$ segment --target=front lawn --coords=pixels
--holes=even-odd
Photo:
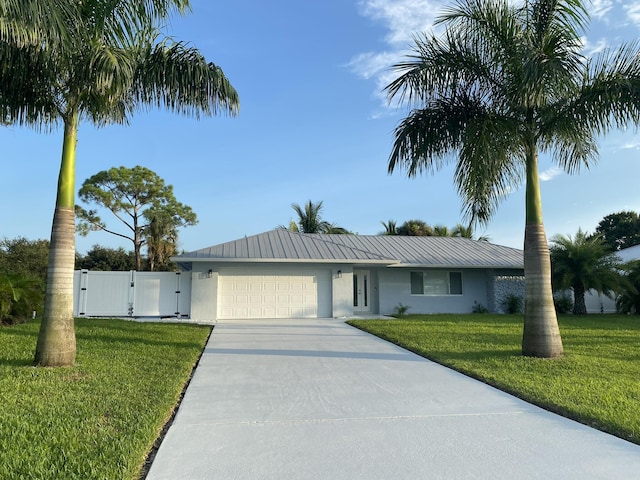
[[[530,358],[521,356],[522,315],[410,315],[400,319],[386,320],[354,320],[350,324],[397,344],[418,354],[502,389],[530,402],[633,442],[640,445],[640,318],[633,316],[603,315],[573,316],[560,316],[559,323],[565,349],[564,358],[554,360]]]
[[[38,322],[0,328],[0,479],[134,479],[140,476],[145,459],[173,410],[211,331],[211,327],[191,325],[140,323],[118,320],[78,319],[76,325],[78,355],[76,366],[68,368],[34,368],[32,364],[39,326]]]

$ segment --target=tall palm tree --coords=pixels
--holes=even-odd
[[[209,62],[193,47],[161,37],[158,28],[172,12],[184,13],[189,7],[189,0],[85,0],[81,2],[70,2],[61,23],[65,30],[53,40],[24,46],[8,37],[0,42],[0,86],[0,111],[13,123],[50,126],[60,122],[64,127],[62,156],[52,230],[45,312],[36,349],[35,362],[40,365],[69,365],[74,363],[76,347],[73,320],[73,276],[75,245],[75,225],[74,212],[76,141],[79,121],[86,119],[98,126],[114,123],[127,123],[133,113],[144,106],[159,106],[181,114],[193,116],[216,114],[220,111],[236,113],[238,106],[237,94],[219,67]]]
[[[524,246],[524,262],[526,281],[524,325],[522,348],[524,356],[555,357],[562,355],[563,349],[553,302],[549,253],[544,229],[539,181],[538,154],[549,151],[558,165],[571,174],[597,157],[596,136],[616,126],[623,126],[640,121],[640,65],[637,45],[625,46],[614,52],[607,50],[594,59],[585,58],[581,52],[582,37],[589,15],[580,0],[532,0],[521,3],[504,0],[460,0],[436,21],[446,29],[441,37],[426,34],[415,38],[414,54],[394,67],[399,76],[385,88],[390,100],[397,99],[413,109],[394,131],[395,139],[388,166],[390,172],[402,168],[410,177],[439,170],[452,159],[455,163],[455,183],[462,198],[466,216],[472,221],[486,224],[502,199],[524,180],[526,211]]]
[[[603,240],[601,236],[589,236],[579,228],[575,236],[567,235],[556,235],[552,237],[550,249],[553,285],[555,290],[564,290],[571,288],[574,295],[573,315],[586,315],[585,292],[592,289],[609,296],[622,285],[623,279],[619,273],[621,267],[619,258],[611,252],[608,246]]]

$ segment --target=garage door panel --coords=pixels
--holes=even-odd
[[[242,273],[237,275],[231,271],[221,272],[219,279],[219,319],[259,318],[288,318],[299,317],[316,318],[318,314],[318,304],[319,300],[318,289],[319,282],[324,282],[322,286],[323,292],[330,291],[330,276],[328,271],[319,270],[311,271],[300,273],[293,272],[279,275],[259,273],[251,274]],[[331,307],[324,306],[323,311]],[[328,297],[323,301],[331,301]]]

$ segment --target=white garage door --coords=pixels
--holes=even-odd
[[[316,318],[320,316],[326,317],[330,315],[330,299],[326,292],[330,292],[329,273],[320,271],[311,271],[282,274],[271,274],[258,271],[228,274],[221,273],[219,277],[219,306],[218,319],[266,318]]]

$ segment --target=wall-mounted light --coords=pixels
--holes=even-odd
[[[207,278],[212,278],[213,274],[213,270],[211,269],[209,269],[207,273]]]
[[[343,271],[339,270],[337,272],[337,278],[342,278],[342,272]]]

